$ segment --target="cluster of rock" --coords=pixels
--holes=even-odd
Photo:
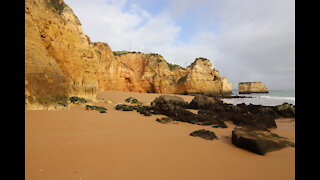
[[[166,115],[178,121],[188,122],[193,124],[206,125],[212,125],[215,127],[226,127],[224,121],[232,121],[234,124],[244,126],[249,126],[265,130],[269,128],[276,128],[275,118],[291,118],[295,117],[295,108],[293,105],[286,103],[276,106],[271,106],[253,105],[251,104],[247,105],[243,103],[241,104],[235,105],[224,103],[221,99],[217,98],[213,98],[202,95],[196,95],[193,100],[189,103],[186,102],[181,98],[177,96],[172,96],[162,95],[155,99],[151,104],[152,109],[154,114],[161,114]],[[195,114],[186,109],[198,109],[198,114]]]
[[[136,111],[145,116],[151,116],[152,114],[152,110],[150,106],[133,105],[118,104],[115,108],[116,110],[125,111]]]
[[[172,96],[162,95],[155,99],[151,104],[151,106],[146,108],[149,113],[154,114],[159,114],[168,116],[169,118],[156,119],[159,123],[167,123],[173,121],[178,121],[207,126],[227,128],[225,121],[231,121],[238,126],[233,130],[232,137],[232,143],[239,147],[243,148],[258,154],[263,155],[268,152],[280,149],[294,145],[295,144],[269,131],[268,128],[277,128],[275,121],[276,118],[290,118],[295,117],[295,106],[286,103],[276,106],[249,105],[243,104],[234,105],[221,102],[221,99],[208,97],[203,95],[196,95],[194,99],[189,103],[186,102],[181,98],[177,96]],[[205,130],[197,131],[190,134],[192,136],[202,136],[206,139],[212,139],[211,136],[213,137],[212,132]],[[195,114],[187,109],[197,109],[199,114]]]
[[[132,52],[114,53],[107,43],[94,43],[83,33],[80,22],[70,7],[61,0],[26,0],[25,7],[25,52],[26,76],[25,80],[26,88],[26,103],[28,108],[30,105],[49,106],[56,103],[67,103],[68,97],[75,96],[86,98],[95,98],[97,92],[111,90],[162,93],[198,93],[209,92],[215,94],[230,94],[232,85],[228,83],[226,78],[220,76],[218,71],[212,67],[210,61],[204,58],[197,58],[191,65],[186,68],[168,63],[161,55],[152,53],[147,54]]]
[[[160,114],[168,116],[177,121],[186,122],[193,124],[206,125],[212,125],[220,127],[224,127],[226,126],[224,122],[222,120],[218,119],[214,119],[207,115],[203,114],[195,114],[188,110],[187,109],[189,105],[188,103],[184,101],[181,97],[176,96],[172,96],[162,95],[155,99],[151,104],[152,110],[153,110],[153,114]]]
[[[242,94],[259,93],[268,93],[269,91],[267,87],[261,82],[240,82],[238,85],[239,93]]]

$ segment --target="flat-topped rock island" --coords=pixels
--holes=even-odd
[[[258,93],[268,93],[269,91],[267,87],[261,82],[241,82],[238,84],[239,94],[243,94]]]

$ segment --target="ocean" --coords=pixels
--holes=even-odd
[[[269,93],[261,93],[243,94],[239,94],[238,90],[233,90],[233,95],[245,96],[249,96],[254,98],[241,98],[227,99],[223,99],[224,102],[234,104],[240,104],[240,103],[260,105],[269,106],[273,106],[282,104],[286,102],[290,104],[296,105],[295,104],[295,91],[293,90],[270,90]]]

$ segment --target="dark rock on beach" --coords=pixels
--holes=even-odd
[[[136,103],[140,102],[136,99],[132,97],[130,97],[126,99],[125,98],[125,102],[130,103]]]
[[[133,111],[134,110],[133,106],[132,106],[121,104],[117,105],[115,108],[116,110],[125,111]]]
[[[254,127],[236,127],[232,132],[232,144],[233,144],[238,147],[242,148],[260,155],[264,155],[269,152],[282,149],[288,147],[295,147],[295,143],[291,142],[284,138],[279,136],[276,134],[269,131],[265,131],[253,128]]]
[[[218,119],[213,119],[212,117],[205,115],[199,114],[195,114],[191,112],[186,109],[188,105],[182,98],[175,96],[170,96],[164,95],[157,98],[151,103],[154,114],[160,114],[168,116],[172,118],[177,121],[187,122],[189,123],[203,125],[210,125],[225,126],[224,122]]]
[[[69,98],[69,102],[75,104],[83,104],[89,101],[86,100],[86,99],[74,96],[73,96]]]
[[[203,129],[195,131],[189,134],[191,135],[189,136],[200,137],[204,139],[209,140],[218,139],[214,132],[213,132]]]
[[[215,104],[215,103],[220,101],[220,100],[202,95],[196,94],[198,95],[195,95],[194,99],[188,104],[188,108],[191,109],[201,109],[208,108],[206,107],[213,105],[211,104]]]
[[[251,104],[247,105],[243,103],[241,104],[235,105],[224,103],[220,98],[214,98],[197,94],[189,104],[180,97],[176,96],[163,95],[156,98],[151,104],[151,106],[129,105],[120,104],[115,107],[115,109],[123,111],[136,111],[146,116],[149,116],[153,114],[158,114],[165,115],[176,121],[186,122],[199,125],[210,126],[217,128],[228,128],[224,121],[231,121],[236,125],[257,128],[261,130],[266,130],[269,128],[276,128],[275,118],[284,117],[294,117],[295,108],[289,104],[285,104],[273,107],[269,106],[255,105]],[[186,108],[193,109],[198,109],[198,115],[191,112]]]
[[[94,106],[86,105],[86,110],[96,110],[100,112],[101,113],[106,113],[106,111],[107,109],[103,107],[98,106]]]
[[[180,97],[176,96],[162,95],[158,97],[151,103],[151,106],[156,107],[160,105],[164,105],[177,106],[181,107],[186,108],[188,107],[188,103],[184,101],[184,99]]]
[[[169,123],[173,121],[173,119],[165,117],[163,118],[157,118],[156,121],[160,123],[165,124]]]
[[[213,120],[229,121],[233,121],[234,124],[239,125],[247,125],[263,129],[272,128],[276,128],[275,118],[283,117],[277,112],[273,108],[273,107],[257,105],[247,105],[243,103],[242,104],[234,105],[225,103],[221,100],[216,98],[214,99],[210,97],[205,96],[197,96],[193,99],[189,105],[189,108],[199,109],[198,114],[208,116]]]
[[[152,114],[152,110],[150,106],[149,106],[133,105],[135,106],[131,105],[120,104],[115,107],[116,110],[125,111],[134,111],[134,110],[145,116],[151,116]]]
[[[284,104],[276,106],[275,105],[274,110],[283,117],[292,118],[290,117],[295,117],[295,106],[291,104],[286,103],[282,103]]]

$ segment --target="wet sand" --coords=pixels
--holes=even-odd
[[[93,104],[102,105],[108,109],[107,115],[96,111],[86,111],[84,107],[75,106],[67,110],[46,111],[42,110],[26,111],[26,180],[33,180],[168,180],[207,180],[211,179],[224,180],[248,180],[252,179],[267,180],[289,180],[294,179],[295,149],[290,147],[261,156],[236,147],[231,144],[231,131],[235,125],[228,123],[229,129],[218,129],[207,126],[201,126],[181,122],[166,124],[157,123],[154,119],[165,116],[157,115],[146,117],[136,112],[125,112],[114,110],[115,104],[100,103]],[[112,92],[99,93],[98,98],[110,99],[116,103],[121,103],[131,95],[141,101],[150,102],[160,94]],[[294,140],[294,122],[286,122],[286,119],[281,119],[277,121],[279,128],[272,131],[284,137]],[[210,141],[188,135],[192,132],[200,129],[207,129],[215,132],[219,140]],[[193,96],[181,96],[188,101],[192,100]]]

